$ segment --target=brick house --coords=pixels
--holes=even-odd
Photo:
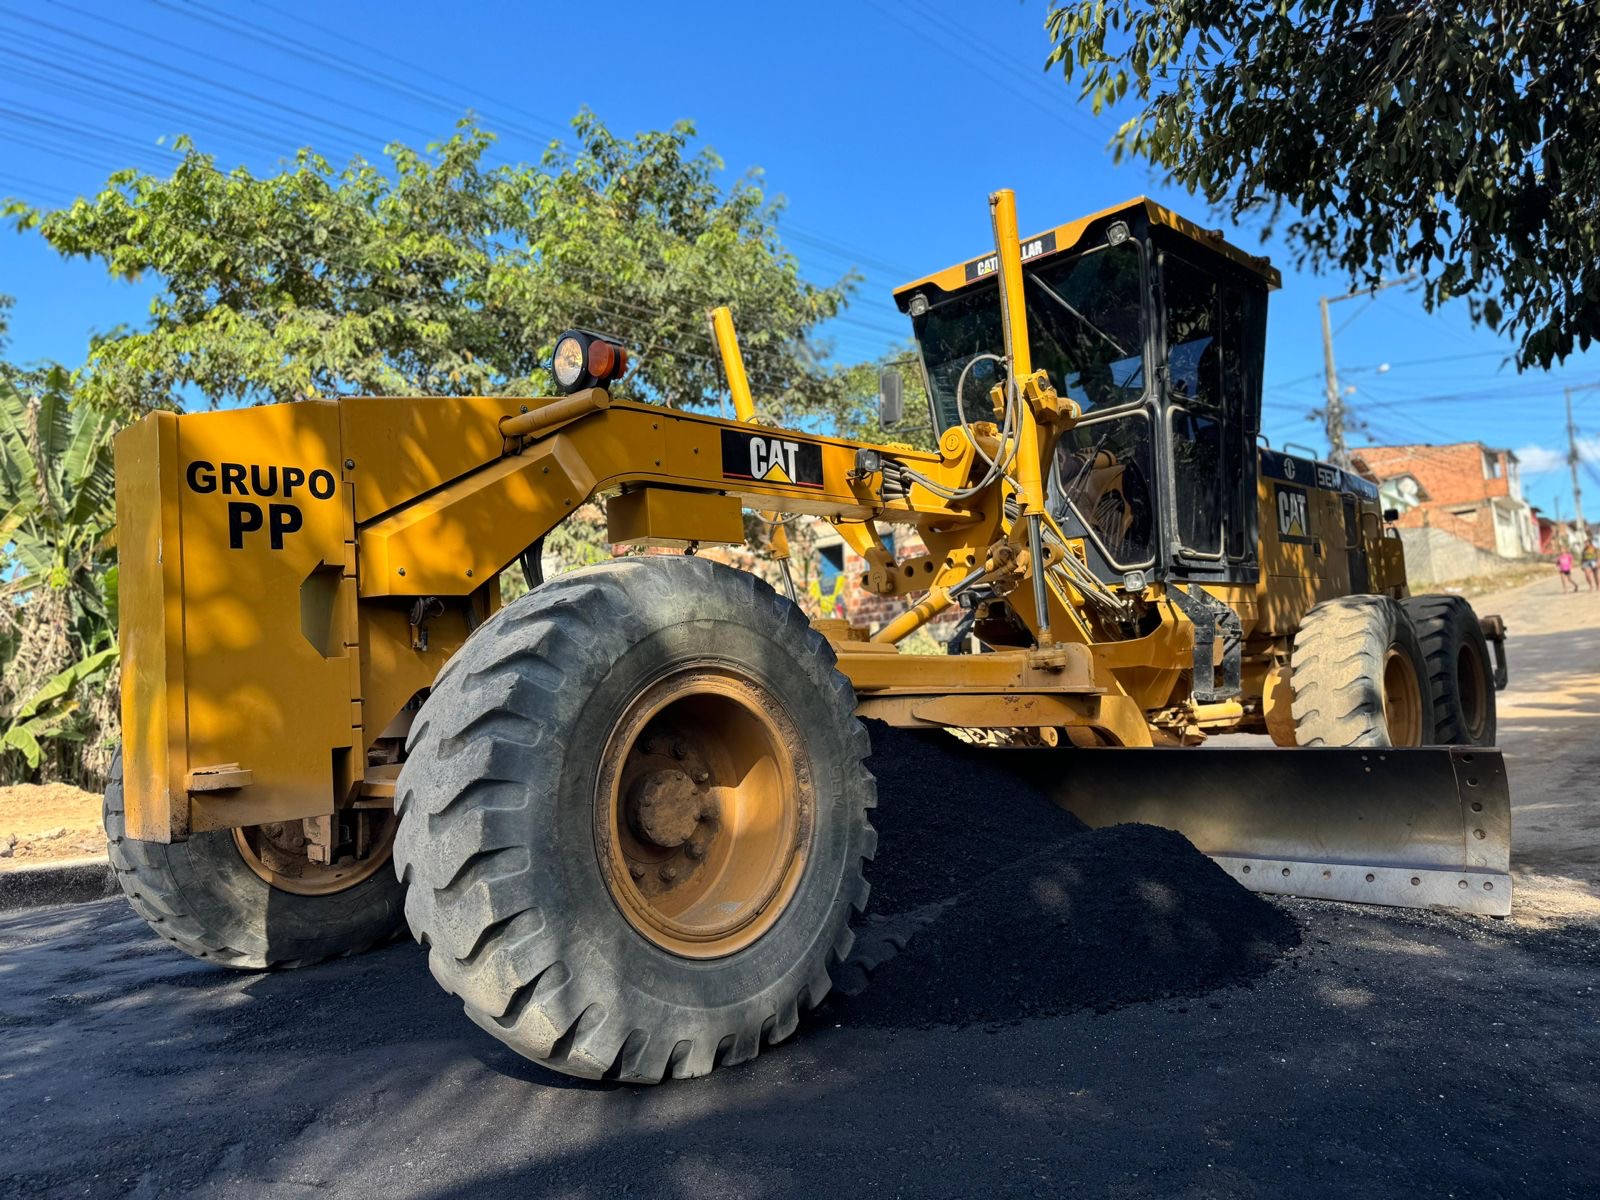
[[[797,581],[805,595],[800,602],[817,616],[841,617],[875,632],[912,605],[910,600],[876,595],[865,590],[859,583],[868,566],[826,522],[816,521],[809,528],[810,553]],[[909,559],[926,553],[926,547],[914,528],[903,526],[883,526],[883,538],[898,560]],[[951,635],[961,614],[953,608],[929,623],[924,631],[941,646]],[[912,636],[924,644],[913,648],[925,650],[934,649],[916,634]],[[912,600],[920,600],[923,593],[917,593]]]
[[[1438,446],[1425,444],[1364,447],[1351,454],[1356,469],[1378,483],[1385,507],[1399,509],[1399,529],[1437,529],[1502,558],[1518,558],[1539,553],[1539,530],[1531,508],[1522,495],[1518,457],[1508,450],[1488,447],[1477,441]]]
[[[1549,518],[1536,505],[1533,509],[1538,530],[1539,553],[1552,555],[1559,554],[1562,549],[1576,549],[1579,544],[1577,532],[1572,522]]]

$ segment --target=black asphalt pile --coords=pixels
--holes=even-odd
[[[871,819],[879,834],[879,849],[866,874],[872,886],[871,911],[881,915],[897,914],[951,899],[981,878],[1017,860],[1018,855],[1086,832],[1084,824],[1053,803],[1020,763],[1037,761],[1038,755],[968,745],[941,731],[908,731],[867,720],[874,748],[867,765],[876,778],[879,804]]]
[[[830,1005],[841,1021],[913,1028],[1001,1022],[1201,993],[1255,979],[1300,938],[1297,924],[1276,906],[1245,890],[1175,831],[1131,824],[1091,831],[1049,801],[1036,765],[1069,767],[1069,755],[1025,755],[963,746],[945,735],[910,734],[874,725],[873,771],[879,777],[879,851],[871,870],[873,919],[861,939],[875,959],[869,984],[855,996],[840,996]],[[895,953],[884,953],[885,935],[893,935]]]

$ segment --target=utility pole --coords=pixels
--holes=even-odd
[[[1572,388],[1568,387],[1565,391],[1567,426],[1569,441],[1569,449],[1568,460],[1571,476],[1575,509],[1575,521],[1580,542],[1586,543],[1588,539],[1588,528],[1583,514],[1579,476],[1580,457],[1578,448],[1576,428],[1573,417]]]
[[[1345,440],[1344,413],[1335,364],[1329,298],[1323,296],[1319,300],[1324,348],[1326,399],[1324,414],[1325,434],[1330,447],[1330,461],[1341,467],[1347,466],[1347,451]]]
[[[1412,281],[1415,277],[1413,272],[1397,279],[1381,282],[1371,288],[1333,297],[1321,297],[1319,302],[1324,346],[1326,402],[1322,413],[1326,435],[1330,448],[1330,461],[1339,466],[1349,468],[1349,458],[1346,443],[1346,416],[1337,376],[1333,345],[1333,333],[1330,316],[1330,304],[1351,299],[1374,296],[1380,291]]]

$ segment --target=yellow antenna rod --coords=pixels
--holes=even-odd
[[[755,420],[755,409],[746,371],[729,307],[719,306],[710,313],[713,332],[725,372],[737,419],[745,424]],[[788,596],[792,602],[799,603],[788,561],[789,545],[786,533],[778,521],[779,513],[763,511],[762,518],[774,526],[769,539],[772,557],[780,563]]]
[[[727,379],[737,418],[743,423],[754,420],[755,410],[747,374],[737,339],[730,310],[725,306],[719,306],[711,312],[712,328]]]
[[[999,271],[1005,354],[1009,362],[1010,392],[1006,402],[1017,404],[1019,424],[1017,466],[1020,507],[1028,526],[1029,570],[1032,579],[1039,646],[1049,646],[1052,641],[1041,528],[1045,505],[1044,473],[1037,418],[1029,400],[1034,384],[1027,328],[1020,240],[1017,230],[1014,191],[1002,189],[990,194],[990,204]]]
[[[1017,228],[1014,192],[1003,188],[990,195],[990,205],[998,262],[1005,354],[1008,360],[1012,395],[1010,399],[1019,405],[1017,472],[1022,512],[1041,513],[1045,510],[1044,474],[1041,459],[1038,423],[1024,393],[1033,372],[1028,336],[1020,244]]]

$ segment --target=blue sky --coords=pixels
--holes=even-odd
[[[0,0],[0,194],[55,205],[96,188],[115,167],[171,163],[159,139],[187,131],[220,161],[263,171],[304,143],[338,161],[357,153],[376,159],[388,139],[420,144],[445,135],[468,108],[501,133],[500,157],[532,160],[584,105],[622,134],[691,117],[734,174],[760,166],[771,190],[788,198],[783,233],[809,276],[828,281],[853,266],[867,277],[847,315],[831,328],[839,358],[873,358],[906,334],[888,293],[895,284],[981,252],[989,241],[985,195],[1000,185],[1016,189],[1025,234],[1144,192],[1207,224],[1221,223],[1192,198],[1162,186],[1141,163],[1114,164],[1105,147],[1117,120],[1094,117],[1057,76],[1040,71],[1048,51],[1043,0],[855,0],[792,5],[620,0],[601,5],[262,1],[246,6],[206,0]],[[1570,514],[1562,388],[1600,383],[1600,354],[1579,355],[1558,372],[1518,375],[1504,363],[1510,344],[1471,325],[1463,304],[1429,315],[1409,290],[1335,305],[1336,352],[1349,403],[1376,442],[1483,440],[1519,451],[1531,502]],[[149,287],[110,281],[97,264],[61,260],[35,237],[0,233],[0,292],[14,295],[11,356],[81,361],[90,331],[143,320]],[[1305,412],[1322,402],[1318,296],[1345,292],[1346,280],[1298,273],[1280,244],[1265,245],[1286,278],[1270,305],[1265,427],[1272,441],[1326,445]],[[1600,389],[1577,392],[1576,421],[1600,470]],[[1600,478],[1586,473],[1591,520],[1600,509]],[[1258,228],[1229,231],[1250,250],[1262,248]]]

